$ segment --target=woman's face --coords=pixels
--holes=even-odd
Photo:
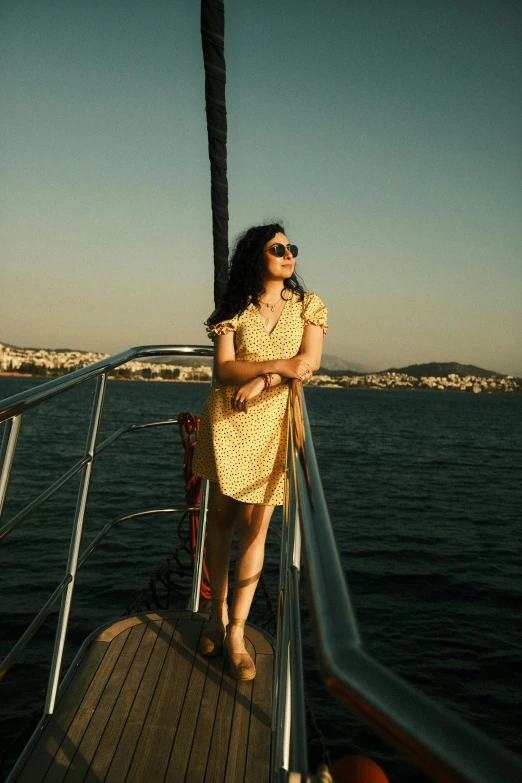
[[[264,260],[265,262],[263,280],[283,280],[291,277],[294,271],[295,265],[295,260],[289,249],[289,240],[283,233],[277,233],[272,239],[267,242],[263,250]],[[285,248],[285,254],[280,258],[269,251],[273,246],[281,243]]]

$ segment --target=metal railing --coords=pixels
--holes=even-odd
[[[446,783],[511,783],[522,778],[522,760],[432,701],[371,657],[363,648],[337,548],[321,484],[301,383],[292,381],[289,394],[287,470],[281,541],[278,613],[275,656],[272,762],[272,781],[306,781],[308,772],[300,614],[299,579],[302,545],[305,551],[317,659],[326,684],[357,716],[398,748],[432,779]],[[46,714],[53,712],[76,573],[104,536],[117,524],[149,514],[160,514],[193,509],[155,509],[122,516],[108,523],[79,557],[86,503],[93,462],[97,455],[125,433],[152,426],[172,425],[172,420],[122,428],[98,445],[97,439],[108,372],[135,358],[184,355],[211,356],[213,351],[205,346],[146,346],[130,350],[6,400],[0,412],[0,422],[7,421],[0,454],[0,513],[2,508],[12,466],[23,414],[29,409],[90,379],[98,378],[85,453],[80,461],[0,529],[0,539],[11,531],[74,476],[82,470],[66,575],[0,667],[0,677],[9,668],[59,599],[62,601],[45,707]],[[198,531],[197,556],[189,607],[198,610],[209,486],[204,482]]]
[[[0,665],[0,678],[4,676],[39,629],[61,597],[61,604],[44,709],[45,714],[53,714],[60,676],[74,588],[78,569],[92,553],[99,542],[114,526],[128,520],[150,515],[191,511],[193,507],[148,510],[122,516],[108,523],[93,540],[80,557],[80,549],[93,464],[96,456],[126,433],[153,427],[177,424],[176,419],[121,428],[100,444],[97,443],[107,379],[113,370],[131,360],[164,356],[212,356],[213,350],[207,346],[160,345],[136,347],[7,399],[0,403],[0,422],[6,422],[0,453],[0,521],[15,455],[23,415],[33,407],[41,404],[92,379],[96,379],[96,386],[84,456],[55,482],[0,528],[0,541],[14,531],[13,530],[79,473],[81,474],[65,576],[45,604]]]
[[[288,476],[283,525],[283,549],[281,559],[280,592],[274,704],[275,730],[273,770],[274,779],[281,769],[301,775],[306,781],[306,734],[303,722],[303,689],[299,611],[299,566],[301,538],[306,556],[309,595],[316,654],[322,676],[330,691],[343,701],[357,717],[386,739],[434,780],[446,783],[511,783],[522,778],[522,760],[487,736],[433,701],[382,665],[364,650],[356,621],[325,500],[314,450],[309,420],[300,382],[292,381],[289,399],[289,432],[287,466]]]

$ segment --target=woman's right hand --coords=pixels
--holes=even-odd
[[[287,378],[295,378],[304,381],[309,380],[313,374],[308,363],[298,355],[297,356],[287,359],[280,360],[281,365],[281,369],[278,370],[279,374]]]
[[[250,400],[256,397],[264,390],[265,387],[264,376],[258,376],[240,387],[231,398],[231,404],[234,411],[247,413]]]

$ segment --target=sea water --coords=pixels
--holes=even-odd
[[[306,400],[327,502],[365,647],[374,657],[430,696],[515,751],[522,753],[520,730],[522,650],[520,615],[522,603],[522,484],[522,395],[394,390],[306,388]],[[131,607],[135,595],[180,544],[177,517],[162,515],[124,523],[109,534],[79,573],[66,654],[66,665],[90,631]],[[64,575],[78,482],[76,478],[0,544],[0,659],[14,643]],[[100,455],[94,467],[84,535],[85,544],[112,518],[135,511],[183,505],[181,444],[177,427],[171,425],[128,434]],[[7,520],[80,458],[84,447],[95,386],[90,382],[25,413],[3,520]],[[318,678],[306,606],[304,652],[308,698],[332,760],[349,752],[366,753],[380,762],[393,782],[424,780],[332,699]],[[200,412],[208,385],[115,381],[108,384],[100,438],[128,424],[168,420],[183,411]],[[53,613],[0,687],[0,746],[7,743],[43,703],[56,622]],[[0,377],[0,399],[43,383],[37,379]],[[266,561],[267,583],[275,584],[278,560],[277,539],[269,536]],[[180,575],[180,593],[170,596],[171,605],[183,605],[189,572]]]

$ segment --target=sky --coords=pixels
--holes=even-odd
[[[298,270],[308,291],[315,291],[328,306],[330,328],[324,351],[375,370],[433,361],[455,361],[522,376],[522,129],[521,6],[518,0],[266,0],[262,3],[225,1],[227,82],[230,236],[275,217],[283,221],[290,240],[299,246]],[[213,309],[210,179],[204,107],[204,83],[198,0],[5,0],[0,5],[0,250],[0,341],[24,347],[72,348],[115,353],[137,344],[209,344],[203,323]]]

